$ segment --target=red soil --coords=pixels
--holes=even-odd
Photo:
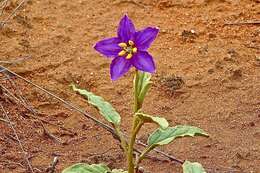
[[[138,28],[152,25],[160,27],[160,33],[150,50],[155,58],[157,66],[157,71],[153,78],[154,84],[145,102],[144,109],[146,113],[164,116],[172,125],[181,124],[187,124],[200,127],[210,134],[210,138],[203,137],[179,139],[162,149],[183,160],[197,161],[201,163],[212,172],[224,173],[228,172],[251,173],[260,173],[260,167],[260,53],[259,24],[224,25],[227,23],[260,19],[260,6],[258,0],[171,0],[117,0],[113,1],[105,0],[76,0],[72,1],[62,0],[29,1],[23,9],[0,30],[0,63],[21,75],[65,99],[80,106],[92,115],[101,119],[96,110],[89,106],[83,98],[71,91],[68,84],[75,83],[99,95],[111,102],[122,116],[122,127],[127,133],[131,123],[132,87],[133,70],[116,82],[111,81],[109,75],[109,60],[99,55],[92,47],[97,41],[106,37],[114,36],[120,18],[126,13],[132,18]],[[39,121],[31,117],[32,114],[21,106],[16,105],[2,94],[0,101],[4,106],[13,122],[23,145],[36,172],[44,172],[55,156],[59,155],[59,161],[56,172],[61,172],[65,167],[77,162],[97,163],[103,162],[113,167],[122,168],[126,166],[120,149],[109,133],[74,111],[68,109],[54,99],[20,80],[14,80],[24,96],[39,112],[38,117],[54,124],[44,123],[46,129],[63,141],[67,141],[66,146],[43,134],[43,129]],[[5,122],[0,121],[0,173],[19,173],[26,172],[26,163],[17,142],[13,137],[13,132]],[[181,172],[181,166],[175,163],[155,161],[148,159],[143,163],[143,167],[150,172],[166,173]],[[8,4],[0,20],[8,16],[18,3]],[[154,126],[144,127],[140,138],[145,139]],[[20,63],[7,64],[2,61],[14,61],[20,57],[29,57]],[[0,84],[12,90],[10,84],[7,80],[1,80]],[[68,131],[60,128],[56,125],[65,127]]]

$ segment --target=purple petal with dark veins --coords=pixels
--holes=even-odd
[[[126,14],[121,20],[119,24],[118,31],[118,36],[122,41],[123,42],[128,42],[134,35],[135,31],[135,27],[132,21],[131,22],[131,18],[130,20]]]
[[[116,57],[121,50],[121,48],[117,45],[120,43],[120,39],[116,37],[114,37],[112,38],[105,39],[103,40],[98,42],[94,47],[97,51],[104,55],[108,57]]]
[[[155,72],[155,64],[153,58],[148,52],[144,51],[139,51],[135,54],[134,55],[131,60],[133,67],[134,65],[136,69],[146,72],[153,73]]]
[[[116,80],[120,77],[124,75],[128,70],[129,72],[129,70],[131,66],[131,61],[129,60],[127,60],[123,57],[117,57],[113,59],[111,64],[110,67],[110,72],[111,78],[112,80]]]
[[[135,45],[137,46],[138,50],[143,50],[143,51],[147,50],[155,39],[158,34],[159,30],[158,28],[156,28],[148,27],[144,29],[135,33],[134,38]]]

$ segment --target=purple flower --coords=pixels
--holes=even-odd
[[[131,21],[126,14],[120,21],[117,33],[117,37],[108,38],[98,42],[94,47],[96,50],[107,57],[113,58],[112,62],[110,66],[110,74],[112,80],[116,80],[127,72],[133,65],[137,69],[141,71],[152,73],[155,71],[155,64],[153,58],[147,51],[151,44],[155,39],[159,31],[159,28],[148,27],[140,31],[136,31],[135,27],[132,21]]]

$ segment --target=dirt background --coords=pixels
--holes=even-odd
[[[161,149],[179,158],[202,163],[210,172],[219,173],[260,173],[260,167],[260,31],[259,24],[243,24],[229,25],[230,23],[248,21],[260,19],[260,0],[162,0],[75,0],[71,1],[63,0],[34,0],[28,2],[0,31],[0,63],[28,79],[67,100],[83,108],[92,115],[102,120],[98,115],[97,111],[87,104],[83,98],[71,91],[69,84],[76,83],[81,87],[96,93],[112,103],[122,116],[122,128],[127,132],[129,131],[132,109],[132,86],[133,70],[120,80],[112,82],[109,76],[109,60],[101,56],[92,48],[95,42],[104,38],[114,36],[120,19],[126,12],[140,29],[146,26],[156,26],[160,27],[160,33],[150,50],[156,61],[157,71],[153,78],[154,84],[145,103],[144,109],[146,113],[164,116],[172,125],[181,124],[187,124],[200,127],[210,134],[210,138],[201,137],[180,139]],[[12,83],[2,73],[0,83],[17,95],[17,91],[21,91],[24,98],[38,111],[37,118],[42,118],[45,129],[67,144],[62,144],[45,134],[39,119],[32,118],[32,113],[21,106],[16,104],[1,92],[1,102],[15,126],[19,137],[35,172],[45,172],[55,155],[59,157],[59,161],[56,172],[60,172],[63,168],[77,162],[95,163],[104,162],[113,168],[126,166],[120,149],[109,133],[74,111],[67,108],[54,99],[21,80],[14,78],[12,80],[17,88],[12,87]],[[28,172],[24,156],[7,123],[0,121],[0,173],[19,173]],[[144,170],[151,173],[181,173],[181,166],[175,163],[156,161],[149,159],[143,163]],[[4,20],[21,1],[9,1],[0,19]],[[143,127],[143,133],[138,136],[143,140],[147,139],[147,133],[152,131],[154,126]]]

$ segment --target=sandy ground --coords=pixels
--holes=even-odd
[[[104,38],[114,36],[120,18],[127,13],[133,20],[138,28],[143,28],[147,26],[159,26],[160,34],[150,49],[156,61],[157,71],[153,78],[154,84],[145,103],[144,109],[146,113],[164,116],[172,125],[181,124],[187,124],[200,127],[210,134],[210,138],[201,137],[180,139],[161,149],[181,159],[201,162],[211,173],[260,173],[260,94],[260,31],[259,24],[241,24],[230,25],[230,23],[249,21],[260,19],[260,5],[258,0],[134,0],[76,0],[72,1],[62,0],[34,0],[27,3],[0,31],[0,63],[28,79],[67,100],[83,108],[92,115],[102,120],[97,113],[83,98],[71,91],[69,84],[74,83],[95,93],[102,96],[113,104],[123,118],[122,127],[127,133],[131,123],[132,87],[133,70],[116,82],[111,81],[109,75],[109,60],[101,56],[92,48],[95,42]],[[18,79],[14,79],[16,87],[34,108],[39,112],[36,116],[44,121],[44,128],[67,144],[62,144],[45,134],[40,121],[32,117],[31,113],[2,94],[0,99],[14,124],[21,141],[36,172],[44,172],[55,156],[59,156],[59,161],[56,172],[60,172],[65,167],[77,162],[95,163],[102,162],[117,168],[126,166],[120,149],[109,133],[104,130],[74,111],[68,109],[57,101],[44,93]],[[12,131],[6,123],[0,121],[0,173],[26,173],[26,162]],[[149,172],[168,173],[181,172],[181,166],[175,163],[156,161],[148,159],[143,163],[143,167]],[[4,19],[12,12],[19,2],[12,1],[6,7],[0,19]],[[155,126],[144,127],[139,137],[145,141],[147,135]],[[15,92],[10,81],[1,79],[0,84]],[[18,59],[22,60],[11,64],[2,61],[14,62]]]

